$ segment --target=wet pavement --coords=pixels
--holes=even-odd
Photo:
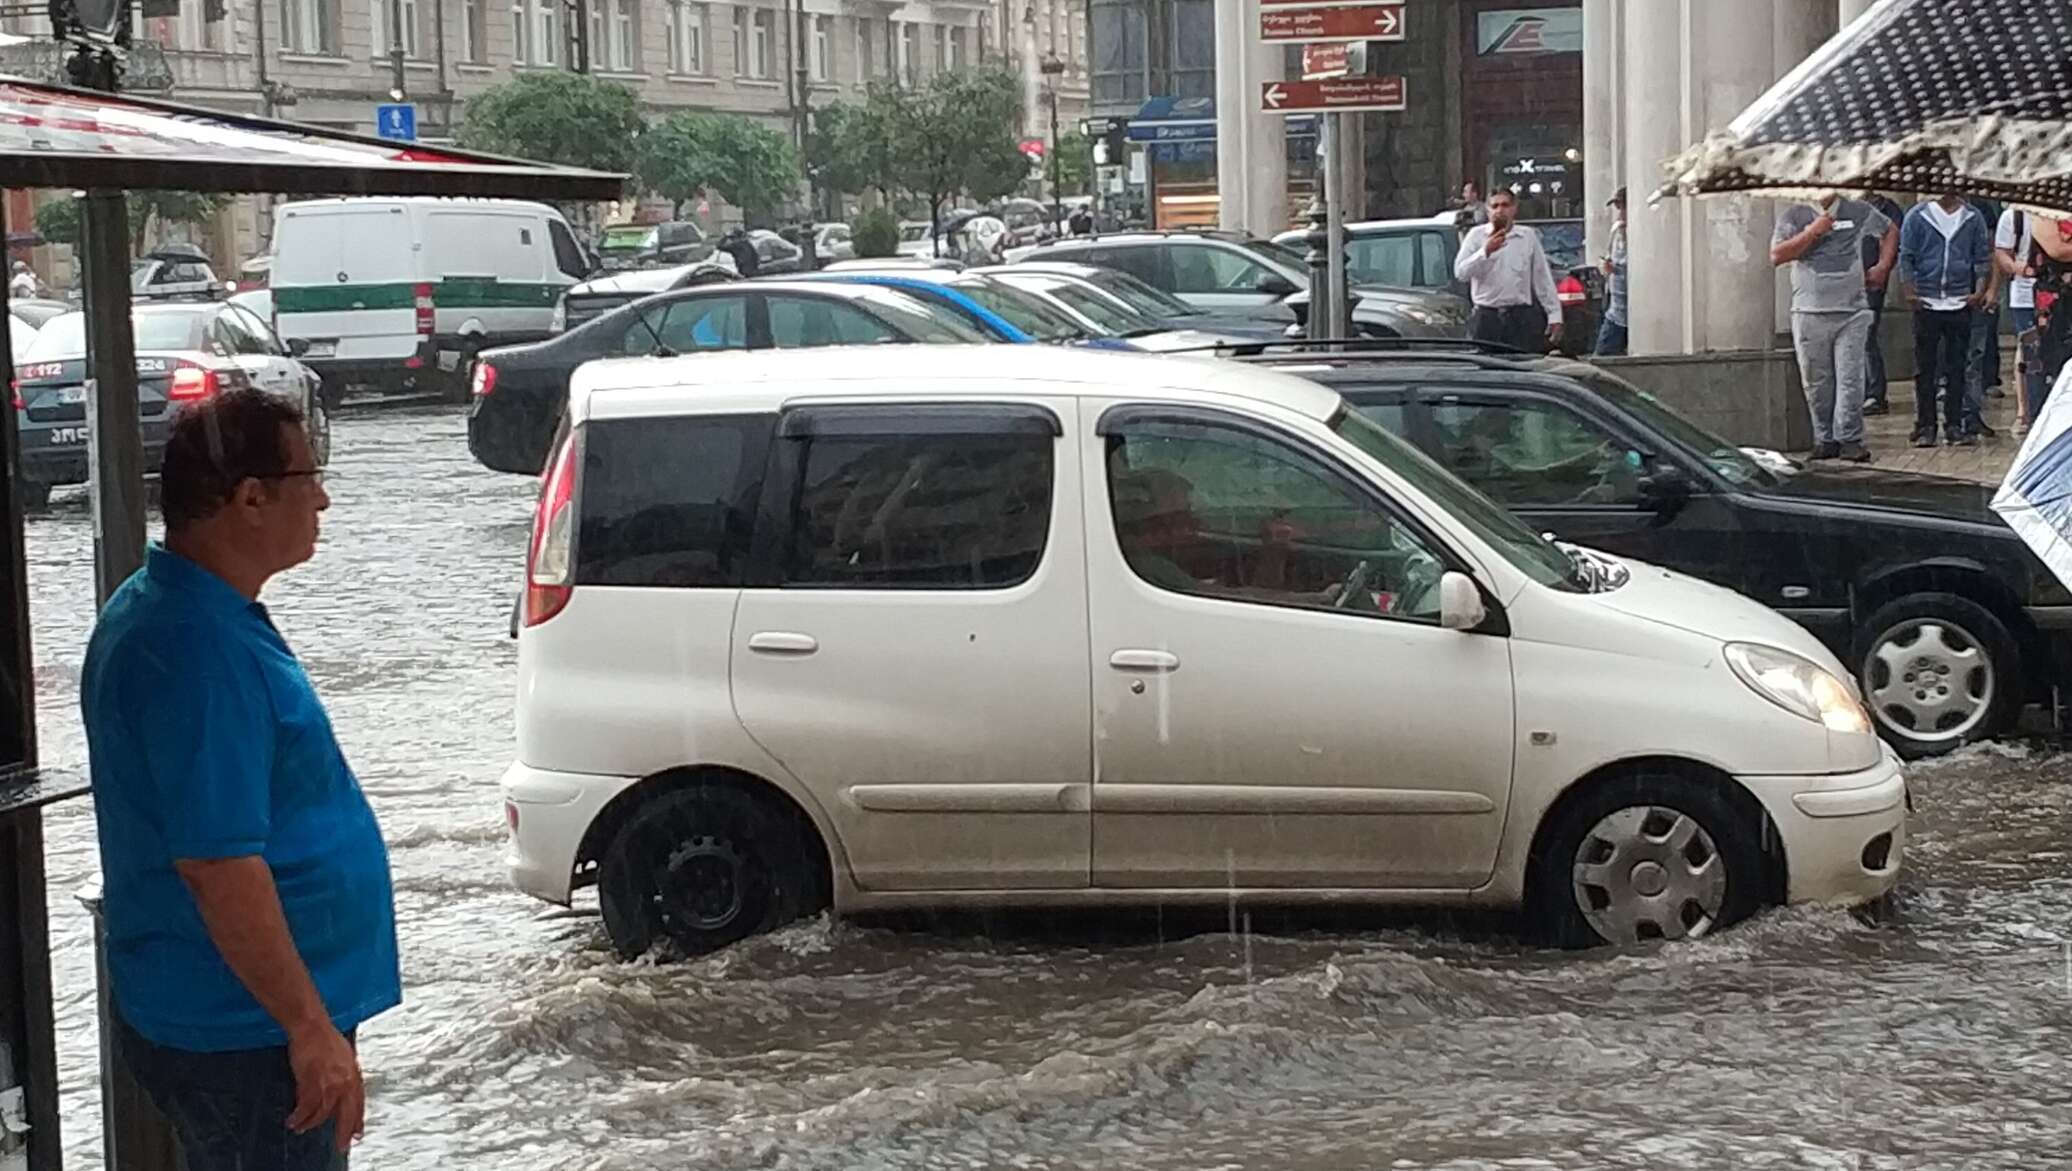
[[[1498,923],[1287,920],[1230,933],[1218,915],[1190,922],[1148,915],[853,925],[814,921],[688,964],[618,963],[604,945],[592,903],[564,913],[508,891],[498,864],[502,821],[494,783],[510,752],[515,650],[504,631],[530,513],[530,481],[482,472],[467,458],[459,415],[427,410],[340,418],[320,556],[276,583],[266,600],[315,679],[388,835],[397,882],[407,1004],[362,1030],[373,1104],[355,1166],[374,1168],[1175,1168],[1958,1168],[2059,1166],[2072,1159],[2072,852],[2072,758],[2029,746],[1976,748],[1914,772],[1919,809],[1905,878],[1882,924],[1827,908],[1773,912],[1713,939],[1622,954],[1567,955],[1524,948]],[[91,607],[91,544],[83,496],[66,496],[28,527],[44,758],[58,764],[82,759],[74,693]],[[68,1166],[100,1165],[90,938],[72,893],[94,870],[91,809],[79,802],[52,810],[48,827]]]

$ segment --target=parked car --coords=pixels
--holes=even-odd
[[[834,261],[821,266],[821,271],[828,272],[859,271],[904,271],[934,269],[960,271],[966,267],[962,262],[948,256],[936,257],[925,255],[915,256],[904,255],[882,258],[853,258]]]
[[[881,269],[857,268],[813,275],[804,279],[867,283],[896,289],[951,311],[991,339],[1012,344],[1080,341],[1088,337],[1072,321],[1037,299],[983,278],[975,278],[958,272],[908,266],[893,266]]]
[[[132,263],[130,278],[132,300],[214,297],[223,295],[225,288],[214,272],[207,255],[191,244],[173,243],[155,248]]]
[[[739,279],[739,272],[732,257],[723,251],[716,251],[712,255],[695,263],[663,268],[635,270],[597,277],[571,286],[562,296],[550,320],[550,333],[559,334],[578,327],[619,307],[658,293],[706,284],[723,283]]]
[[[10,298],[7,303],[10,314],[17,323],[24,323],[39,329],[51,319],[63,313],[76,311],[78,307],[66,301],[47,298]]]
[[[598,250],[601,266],[608,272],[692,264],[712,254],[713,245],[696,223],[688,221],[669,221],[650,224],[621,224],[608,226],[602,234]]]
[[[1052,274],[1071,278],[1081,287],[1174,330],[1193,330],[1258,340],[1281,340],[1285,335],[1285,328],[1244,316],[1203,312],[1123,271],[1099,265],[1064,262],[1026,261],[1017,264],[985,267],[976,271],[1000,275],[1023,273]]]
[[[900,239],[897,249],[898,256],[931,257],[937,255],[938,251],[931,233],[931,224],[926,221],[905,221],[900,224]]]
[[[804,271],[804,254],[802,249],[786,240],[776,232],[763,229],[749,230],[748,236],[756,251],[758,262],[757,276],[781,275]]]
[[[510,200],[378,197],[296,201],[275,209],[273,285],[276,333],[307,340],[306,361],[340,390],[355,384],[385,389],[466,390],[466,361],[481,348],[546,337],[563,292],[590,275],[590,261],[559,212],[543,204]]]
[[[140,415],[147,469],[155,469],[172,424],[182,406],[229,389],[250,386],[291,400],[305,413],[319,466],[329,463],[330,426],[317,375],[298,360],[263,321],[236,304],[206,302],[140,303],[132,309]],[[53,486],[86,482],[89,476],[85,317],[72,312],[51,318],[15,363],[15,404],[20,447],[20,486],[26,506],[46,506]]]
[[[854,250],[852,228],[848,223],[832,222],[817,225],[815,239],[815,256],[823,265],[828,262],[854,258]]]
[[[1969,481],[1823,463],[1788,471],[1774,454],[1737,448],[1601,367],[1562,359],[1514,360],[1471,354],[1304,355],[1255,358],[1265,365],[1286,365],[1345,395],[1358,410],[1518,513],[1536,531],[1685,572],[1738,591],[1803,624],[1850,666],[1882,734],[1905,755],[1921,757],[2008,730],[2027,701],[2047,701],[2053,688],[2072,681],[2072,595],[1989,507],[1992,488]]]
[[[1124,342],[1133,348],[1151,352],[1176,352],[1199,351],[1223,345],[1257,341],[1257,330],[1232,334],[1174,325],[1171,321],[1143,313],[1078,278],[1058,273],[996,266],[985,275],[1021,293],[1040,297],[1070,318],[1087,335]]]
[[[1224,233],[1167,231],[1130,233],[1056,241],[1017,255],[1016,261],[1092,263],[1120,269],[1202,310],[1222,314],[1238,313],[1273,324],[1300,324],[1306,319],[1308,271],[1299,257],[1268,242]],[[1363,336],[1464,337],[1467,313],[1458,298],[1428,291],[1359,287],[1353,315],[1355,327]]]
[[[1362,902],[1526,907],[1533,929],[1569,945],[1698,936],[1776,900],[1852,903],[1878,898],[1896,882],[1905,843],[1905,780],[1830,653],[1802,628],[1749,600],[1663,569],[1563,551],[1314,383],[1232,363],[1044,347],[917,347],[593,362],[575,376],[568,427],[538,494],[519,643],[516,761],[503,777],[510,875],[521,890],[554,903],[595,882],[608,935],[622,952],[714,949],[812,912],[953,906]]]
[[[893,343],[967,343],[993,340],[954,312],[894,289],[817,278],[813,280],[739,282],[685,289],[651,296],[613,311],[545,342],[486,350],[472,363],[468,447],[478,462],[494,471],[538,475],[566,406],[570,377],[583,363],[604,357],[672,355],[712,350],[871,345]]]
[[[39,332],[38,328],[19,319],[15,319],[9,322],[9,340],[13,364],[20,364]]]

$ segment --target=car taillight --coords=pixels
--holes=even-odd
[[[1563,278],[1557,285],[1557,296],[1562,305],[1573,305],[1580,304],[1587,300],[1587,292],[1583,283],[1572,275]]]
[[[435,331],[435,309],[433,293],[435,287],[430,283],[418,283],[414,287],[415,327],[418,334],[422,336],[432,335]]]
[[[16,410],[26,410],[26,404],[21,392],[19,378],[10,378],[10,385],[13,405]]]
[[[494,365],[486,361],[479,360],[475,363],[472,380],[472,393],[479,397],[487,397],[493,393],[497,378],[497,371]]]
[[[529,553],[523,622],[528,628],[546,622],[566,607],[572,595],[574,530],[576,525],[573,501],[580,455],[580,431],[571,431],[555,454],[542,485]]]
[[[217,372],[190,364],[181,364],[173,372],[167,397],[174,401],[192,401],[211,397],[219,392],[221,385]]]

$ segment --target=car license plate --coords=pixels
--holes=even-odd
[[[67,405],[84,403],[86,399],[86,392],[84,386],[69,386],[58,388],[58,403]]]
[[[55,427],[50,431],[50,446],[56,446],[85,443],[89,440],[91,428],[87,426]]]
[[[441,351],[437,356],[437,366],[443,372],[450,373],[457,369],[462,355],[457,351]]]
[[[334,355],[336,351],[336,341],[311,341],[304,355],[308,357],[329,357]]]

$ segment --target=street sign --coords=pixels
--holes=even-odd
[[[1302,80],[1329,80],[1343,77],[1351,72],[1350,53],[1351,45],[1343,43],[1307,44],[1302,50],[1301,73]]]
[[[1402,3],[1359,4],[1353,5],[1322,3],[1296,7],[1262,7],[1260,14],[1260,37],[1263,42],[1401,41],[1405,39],[1405,17]]]
[[[414,103],[380,104],[376,107],[377,116],[377,133],[380,138],[413,143],[416,139],[416,114]]]
[[[1352,77],[1334,80],[1268,82],[1262,87],[1262,108],[1268,112],[1328,112],[1361,111],[1400,112],[1407,109],[1406,83],[1404,77]]]

